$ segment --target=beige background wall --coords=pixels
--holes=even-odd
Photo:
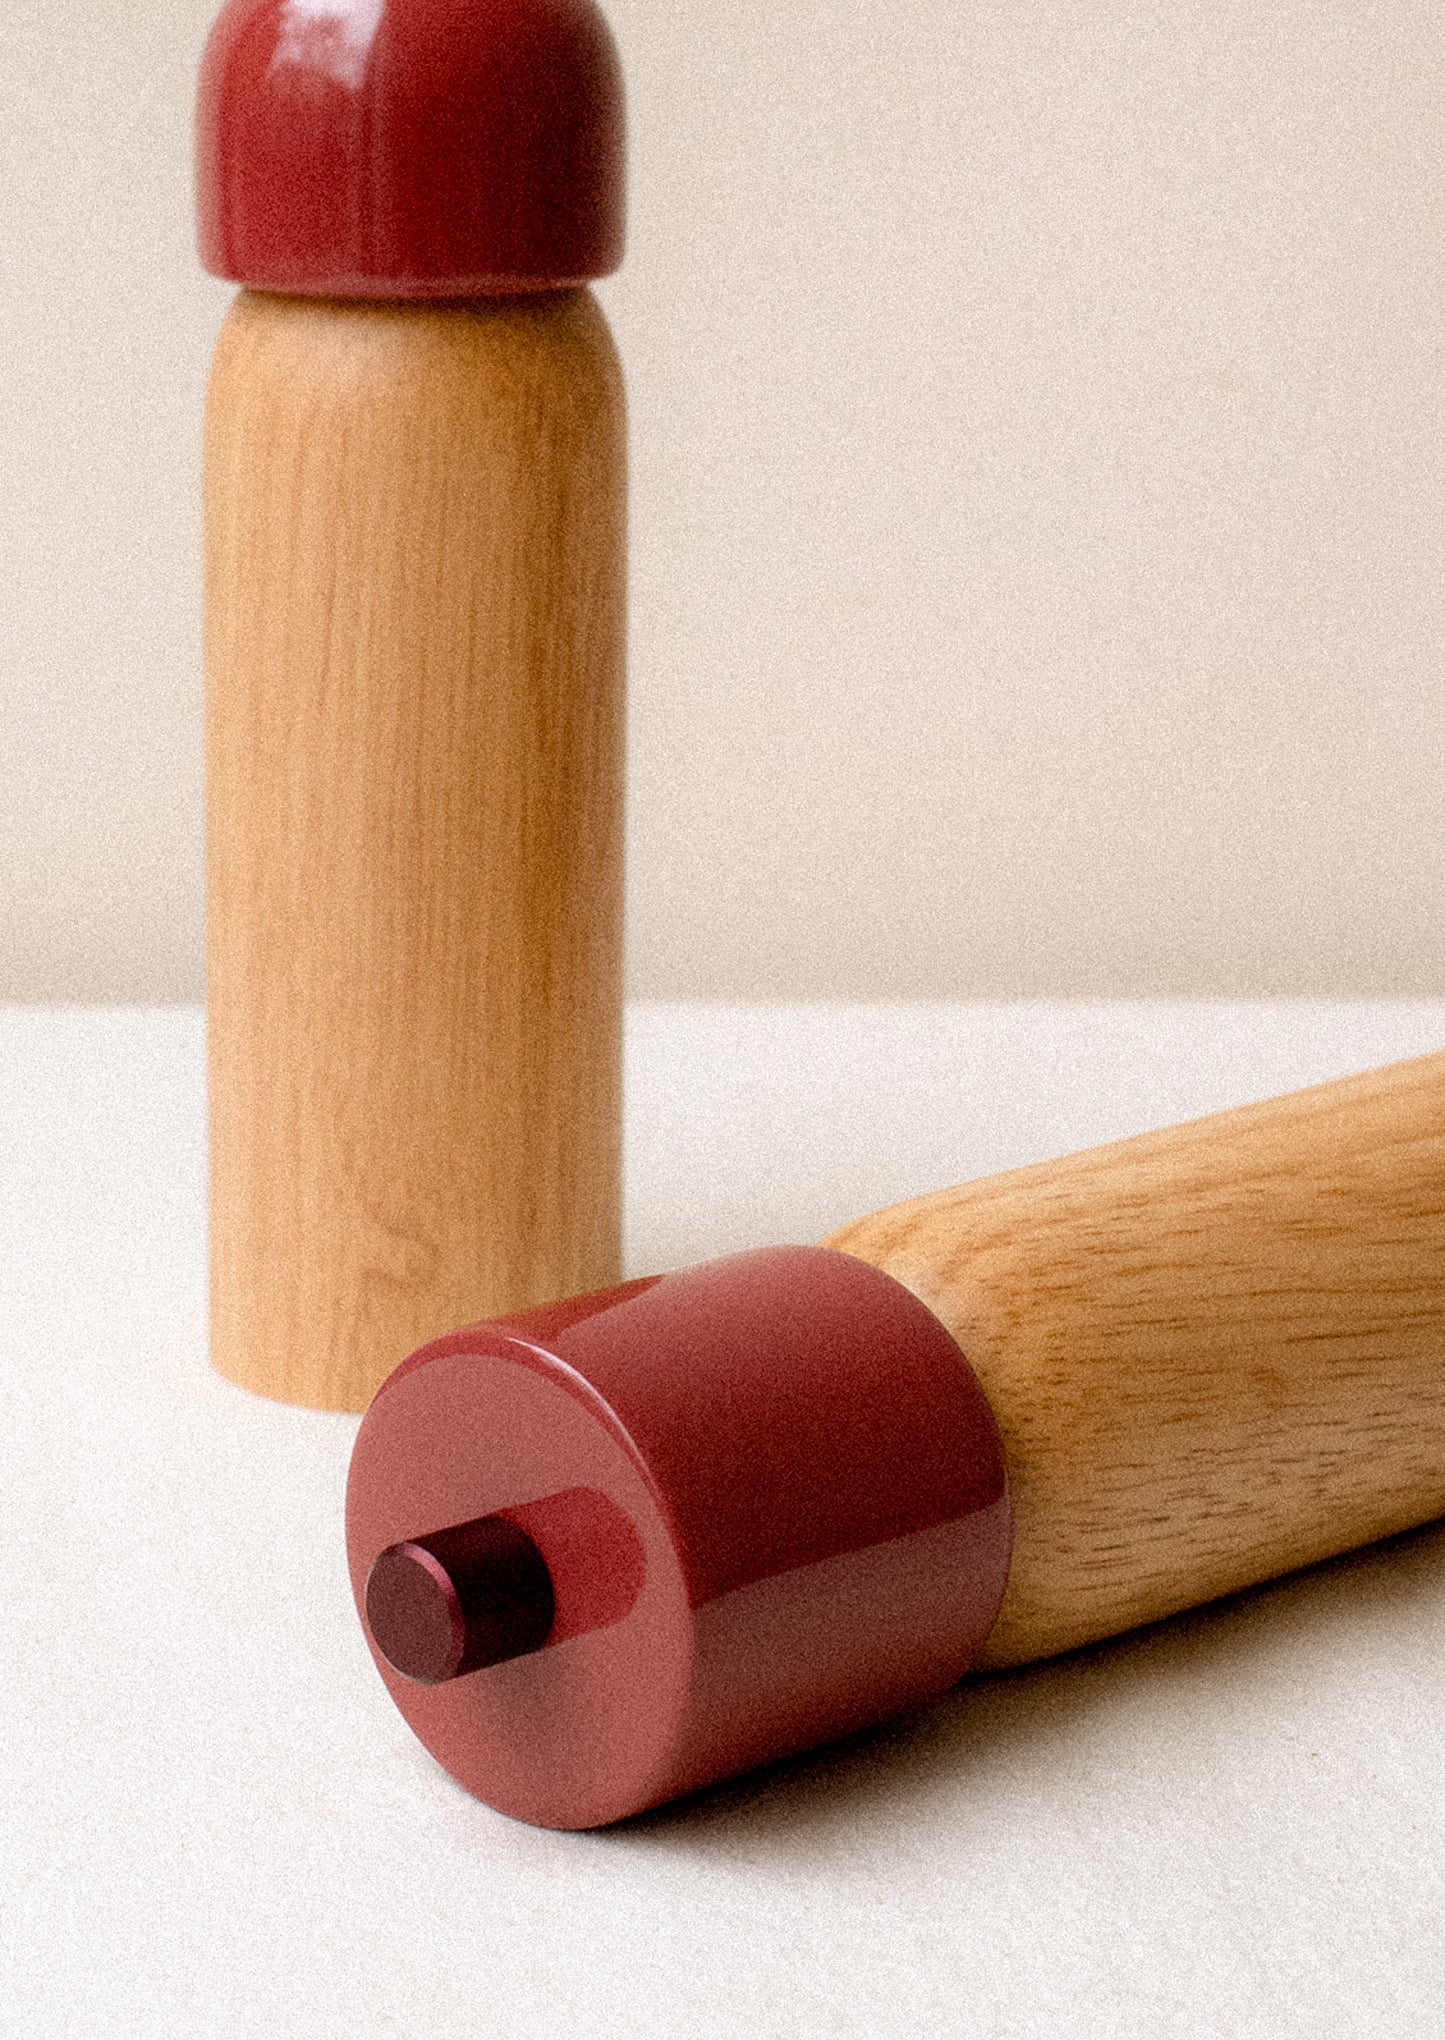
[[[932,0],[611,0],[631,90],[634,193],[629,267],[603,290],[630,371],[635,443],[632,983],[644,995],[1445,992],[1445,213],[1445,23],[1436,0],[1011,1],[979,7]],[[189,243],[189,93],[210,0],[6,0],[0,47],[0,997],[196,997],[202,990],[196,464],[205,357],[228,290],[197,275]]]

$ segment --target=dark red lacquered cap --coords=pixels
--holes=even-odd
[[[612,35],[593,0],[228,0],[211,32],[200,73],[197,128],[199,242],[203,263],[215,274],[271,291],[370,298],[476,296],[562,287],[610,273],[622,259],[624,122],[621,76]]]
[[[880,1719],[948,1688],[975,1659],[996,1617],[1008,1574],[1011,1522],[1001,1442],[983,1394],[950,1335],[913,1295],[863,1261],[818,1248],[774,1248],[456,1332],[421,1349],[385,1383],[360,1427],[348,1482],[348,1545],[354,1593],[379,1671],[411,1728],[460,1783],[504,1812],[548,1827],[593,1827]]]

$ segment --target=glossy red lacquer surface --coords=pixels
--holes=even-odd
[[[202,64],[197,113],[197,189],[201,259],[215,274],[275,291],[374,298],[474,296],[560,287],[609,273],[622,258],[624,103],[619,65],[609,28],[592,0],[228,0],[212,30]]]
[[[436,1685],[418,1685],[372,1653],[398,1707],[432,1753],[476,1795],[514,1816],[561,1829],[598,1825],[861,1726],[946,1689],[974,1660],[996,1616],[1007,1576],[1011,1523],[1000,1439],[981,1391],[949,1334],[913,1295],[865,1263],[820,1248],[781,1248],[746,1254],[493,1324],[465,1328],[424,1348],[391,1376],[362,1422],[348,1487],[348,1552],[362,1623],[367,1572],[386,1547],[494,1515],[516,1522],[538,1547],[551,1575],[557,1619],[540,1649]]]

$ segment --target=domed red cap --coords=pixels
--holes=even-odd
[[[200,253],[214,274],[270,291],[368,298],[477,296],[564,287],[612,272],[622,258],[624,124],[620,68],[610,32],[593,0],[228,0],[208,39],[199,86],[197,171]]]

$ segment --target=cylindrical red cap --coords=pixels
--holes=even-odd
[[[805,1750],[946,1690],[977,1658],[1005,1591],[1011,1543],[1010,1508],[999,1434],[981,1389],[946,1329],[892,1278],[847,1255],[817,1248],[771,1248],[464,1330],[431,1343],[394,1372],[360,1426],[346,1500],[351,1578],[371,1651],[396,1704],[428,1749],[466,1787],[505,1813],[557,1829],[604,1824],[795,1750]],[[547,1571],[535,1619],[550,1623],[539,1645],[449,1677],[450,1664],[466,1665],[460,1616],[441,1653],[418,1645],[411,1677],[384,1651],[368,1625],[368,1583],[381,1556],[405,1545],[423,1553],[410,1575],[389,1555],[403,1599],[386,1619],[407,1636],[466,1568],[449,1554],[484,1549],[501,1522],[524,1532]],[[469,1556],[464,1592],[484,1600],[490,1588]],[[453,1568],[433,1582],[429,1553]]]
[[[210,35],[202,64],[197,115],[197,184],[200,256],[211,272],[255,287],[298,294],[387,299],[464,297],[564,287],[612,272],[622,256],[624,124],[620,68],[610,31],[593,0],[228,0]]]

